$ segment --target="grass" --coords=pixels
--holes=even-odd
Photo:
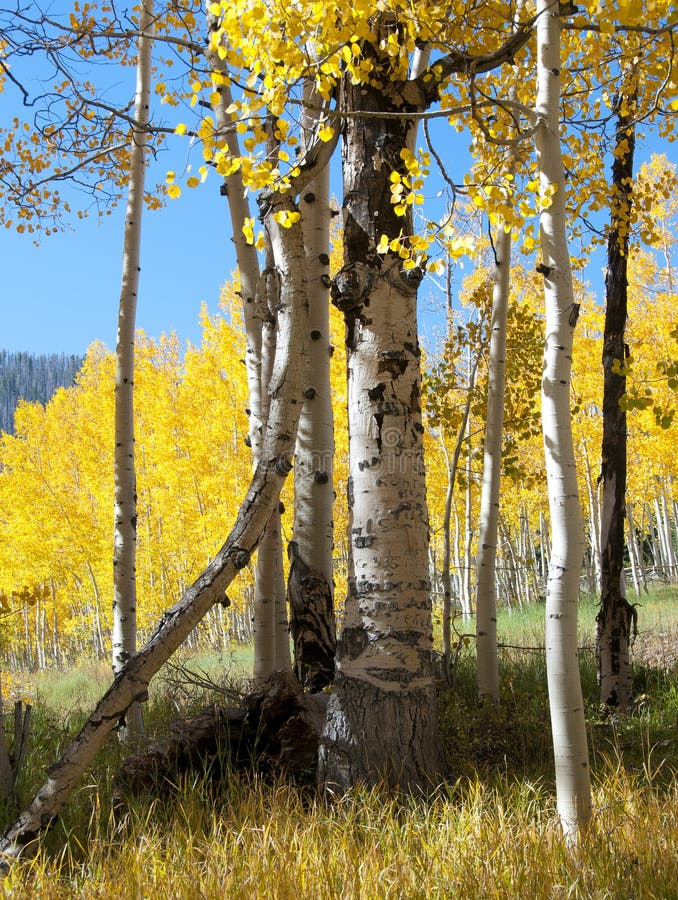
[[[657,650],[670,645],[678,632],[678,592],[665,589],[644,602],[639,625],[646,643],[635,652],[636,707],[631,717],[602,716],[597,703],[592,655],[582,654],[582,666],[594,781],[594,819],[575,854],[565,848],[555,814],[543,653],[506,650],[501,660],[502,704],[480,710],[475,699],[474,664],[469,648],[458,657],[455,689],[441,694],[441,730],[455,777],[434,800],[395,800],[376,790],[359,789],[335,803],[287,784],[236,774],[218,789],[199,778],[185,781],[173,798],[138,798],[122,820],[111,814],[109,784],[120,759],[120,748],[113,741],[45,839],[37,856],[14,866],[2,884],[4,896],[22,898],[218,898],[439,898],[678,898],[678,692],[675,666],[660,666]],[[26,800],[44,776],[43,767],[77,724],[99,677],[98,667],[53,677],[48,688],[39,679],[33,745],[21,789]],[[543,607],[501,618],[501,643],[538,648]],[[147,716],[152,731],[161,731],[173,713],[179,673],[168,672],[152,693]],[[192,668],[217,675],[227,660],[213,654],[189,660]],[[595,606],[584,601],[580,642],[592,640]],[[193,706],[205,700],[205,691],[194,686],[187,692]],[[239,676],[248,658],[234,661]]]

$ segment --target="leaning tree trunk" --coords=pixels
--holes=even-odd
[[[141,232],[146,164],[145,154],[150,110],[151,67],[153,0],[143,0],[140,11],[135,109],[135,122],[132,132],[127,208],[125,221],[122,282],[119,306],[116,354],[114,479],[115,487],[113,577],[113,605],[112,662],[114,674],[119,673],[124,665],[136,652],[137,630],[136,563],[136,481],[134,451],[135,438],[134,427],[135,337],[136,309],[139,284]],[[120,733],[126,740],[138,741],[143,732],[143,722],[140,703],[133,703],[125,715],[125,726]]]
[[[432,627],[428,553],[428,514],[425,486],[420,398],[420,352],[418,344],[416,302],[420,270],[405,271],[397,253],[376,254],[382,233],[390,240],[412,232],[412,216],[398,217],[390,201],[390,175],[396,170],[405,173],[401,152],[407,145],[408,122],[379,116],[380,111],[398,112],[387,96],[373,87],[351,85],[347,78],[342,88],[346,111],[365,110],[378,114],[373,118],[347,118],[343,146],[344,200],[344,264],[333,283],[333,300],[344,313],[346,325],[349,435],[349,534],[351,552],[344,623],[338,647],[337,670],[319,755],[319,781],[343,790],[360,781],[381,781],[406,789],[425,788],[435,782],[443,766],[437,740],[436,692],[432,672]]]
[[[573,334],[579,308],[574,300],[572,275],[566,235],[565,184],[559,133],[560,103],[560,44],[561,22],[558,3],[551,0],[537,0],[538,79],[536,149],[542,197],[546,204],[540,216],[541,249],[543,258],[539,268],[544,278],[546,328],[542,393],[542,421],[552,534],[552,544],[546,602],[546,659],[555,762],[558,813],[567,839],[576,843],[578,829],[589,821],[591,808],[590,777],[583,701],[578,664],[577,615],[580,575],[584,550],[584,537],[571,426],[570,399]]]
[[[239,570],[246,566],[277,503],[284,478],[291,468],[291,459],[295,444],[302,387],[302,369],[298,348],[303,346],[307,327],[307,302],[304,275],[303,241],[299,225],[285,230],[274,222],[274,213],[297,211],[289,197],[274,197],[268,214],[276,262],[281,278],[281,293],[278,313],[279,341],[271,388],[271,405],[261,459],[228,539],[203,572],[177,603],[165,613],[148,644],[125,664],[80,731],[49,771],[48,778],[30,805],[0,839],[1,866],[5,868],[29,846],[37,850],[37,838],[52,822],[124,713],[135,700],[145,699],[149,682],[215,603],[224,602],[225,591]]]
[[[300,201],[305,244],[309,301],[309,339],[307,343],[306,384],[295,453],[293,540],[288,549],[290,564],[288,587],[290,627],[294,648],[294,669],[302,685],[312,691],[321,690],[334,679],[336,644],[333,571],[333,510],[334,502],[333,479],[334,429],[330,379],[329,300],[329,232],[331,213],[329,198],[329,165],[310,182]],[[304,114],[304,145],[314,140],[320,114],[309,109]],[[305,98],[311,107],[320,105],[321,99],[308,82],[305,88]]]
[[[628,291],[628,261],[635,133],[634,119],[635,95],[633,91],[628,95],[621,91],[617,99],[617,122],[614,158],[612,170],[611,225],[607,247],[606,306],[603,353],[603,430],[600,479],[603,491],[601,526],[601,604],[596,620],[596,660],[601,702],[624,711],[629,710],[632,700],[632,677],[630,659],[630,645],[634,620],[634,608],[627,602],[624,575],[624,532],[626,512],[627,454],[627,431],[626,412],[622,402],[626,392],[625,359],[628,354],[625,343]]]

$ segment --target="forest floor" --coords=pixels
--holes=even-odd
[[[238,772],[217,786],[203,776],[184,777],[173,792],[136,798],[122,816],[112,813],[111,782],[124,750],[112,740],[45,839],[36,857],[14,866],[0,884],[2,896],[52,898],[269,898],[273,900],[331,898],[631,898],[678,899],[678,590],[664,587],[641,600],[633,655],[635,703],[631,716],[610,715],[598,705],[593,656],[595,603],[583,600],[580,618],[581,675],[585,696],[594,793],[594,821],[575,852],[565,848],[556,818],[543,645],[543,605],[502,613],[498,626],[501,655],[501,704],[488,710],[477,703],[472,641],[463,639],[474,623],[456,622],[461,644],[453,669],[452,687],[440,690],[440,723],[453,777],[434,800],[393,800],[377,790],[359,791],[334,802],[286,782]],[[32,697],[34,704],[32,738],[19,789],[21,803],[29,800],[51,763],[109,683],[108,665],[92,663],[65,672],[13,673],[9,699]],[[166,667],[153,684],[145,721],[151,739],[163,735],[171,718],[192,713],[230,689],[244,689],[252,652],[241,648],[185,656]]]

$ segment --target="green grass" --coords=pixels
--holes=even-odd
[[[480,708],[476,700],[474,662],[470,646],[458,656],[454,689],[441,693],[441,730],[454,776],[442,794],[429,802],[395,800],[377,791],[357,790],[335,803],[283,782],[269,783],[251,775],[235,774],[217,789],[200,778],[187,779],[170,798],[138,797],[123,817],[112,817],[109,785],[123,753],[113,740],[43,841],[38,856],[15,865],[1,886],[5,896],[52,898],[128,897],[133,898],[366,898],[663,898],[678,898],[678,692],[675,668],[658,666],[678,631],[678,591],[663,589],[642,602],[635,665],[636,706],[628,718],[600,714],[592,653],[581,653],[594,784],[594,819],[575,854],[564,847],[555,812],[542,634],[543,606],[500,616],[500,642],[529,650],[504,649],[501,659],[502,703]],[[21,785],[22,800],[27,801],[44,778],[44,769],[75,729],[108,680],[107,667],[90,665],[83,670],[38,677],[34,684],[37,699],[32,747]],[[189,711],[214,696],[205,685],[179,686],[185,673],[175,668],[161,673],[145,710],[150,733],[160,734],[175,713],[178,698]],[[183,666],[219,682],[229,669],[238,683],[252,661],[248,651],[232,654],[203,654],[182,659]],[[582,602],[580,644],[592,644],[595,604]]]

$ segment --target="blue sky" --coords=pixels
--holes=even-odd
[[[125,206],[121,206],[100,222],[96,214],[70,231],[42,238],[39,248],[34,246],[31,237],[4,230],[1,235],[3,266],[3,297],[0,303],[0,347],[11,350],[29,350],[37,353],[60,352],[83,354],[93,340],[101,340],[112,349],[115,345],[122,259],[122,232]],[[219,195],[219,179],[212,177],[196,191],[185,191],[179,200],[169,201],[166,209],[146,212],[143,227],[141,280],[138,307],[138,326],[153,336],[174,330],[182,337],[195,343],[200,341],[199,314],[201,302],[207,302],[211,310],[216,310],[220,285],[231,276],[235,265],[226,200]]]

